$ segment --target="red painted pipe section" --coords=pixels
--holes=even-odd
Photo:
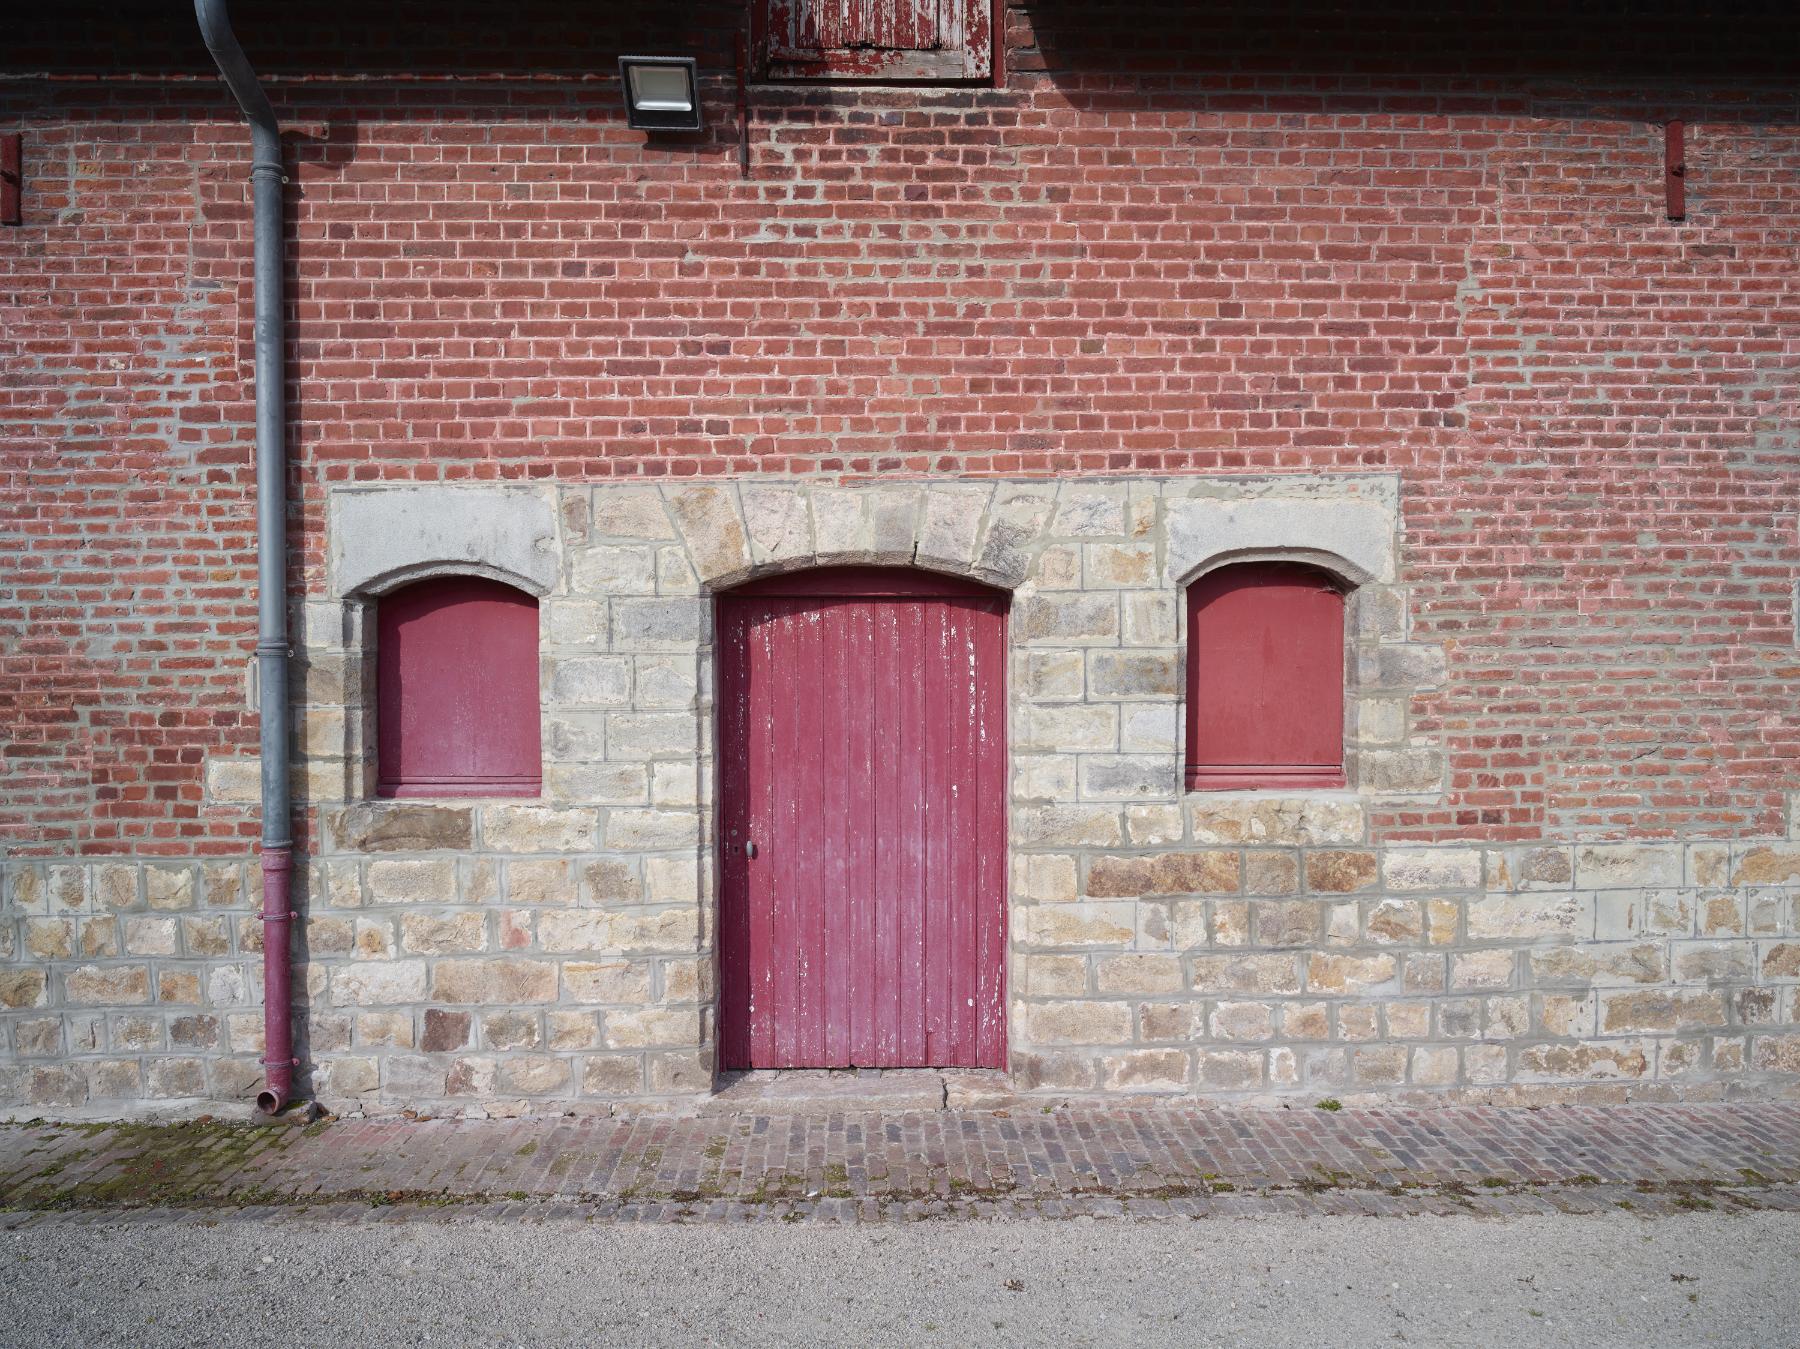
[[[265,1087],[256,1099],[257,1110],[266,1115],[276,1115],[292,1098],[294,1071],[300,1061],[292,1055],[291,994],[292,971],[289,953],[292,923],[296,916],[291,907],[292,854],[290,848],[264,848],[261,858],[263,877],[263,923],[265,1051],[264,1055]]]

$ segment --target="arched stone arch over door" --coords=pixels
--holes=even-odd
[[[980,584],[904,568],[828,567],[755,581],[718,597],[721,1052],[722,1068],[1005,1067],[1006,832],[1006,594]]]

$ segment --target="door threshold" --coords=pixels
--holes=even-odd
[[[955,1110],[987,1110],[1005,1108],[1015,1100],[1008,1074],[994,1070],[962,1069],[781,1069],[721,1073],[715,1093],[699,1107],[701,1114],[801,1115],[852,1112],[892,1113]]]

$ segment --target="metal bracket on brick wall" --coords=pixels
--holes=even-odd
[[[22,136],[19,132],[0,135],[0,225],[17,226],[22,224]]]
[[[1670,221],[1683,221],[1686,215],[1685,182],[1687,168],[1685,160],[1685,124],[1679,120],[1669,122],[1665,129],[1665,181],[1666,215]]]
[[[747,88],[747,58],[748,37],[741,27],[736,36],[735,53],[739,167],[741,178],[748,179],[752,176],[749,131],[749,121],[750,115]]]

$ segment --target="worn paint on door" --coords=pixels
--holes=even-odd
[[[726,1068],[1005,1066],[1005,596],[972,584],[900,569],[833,568],[765,581],[721,597],[719,610],[721,1065]]]

